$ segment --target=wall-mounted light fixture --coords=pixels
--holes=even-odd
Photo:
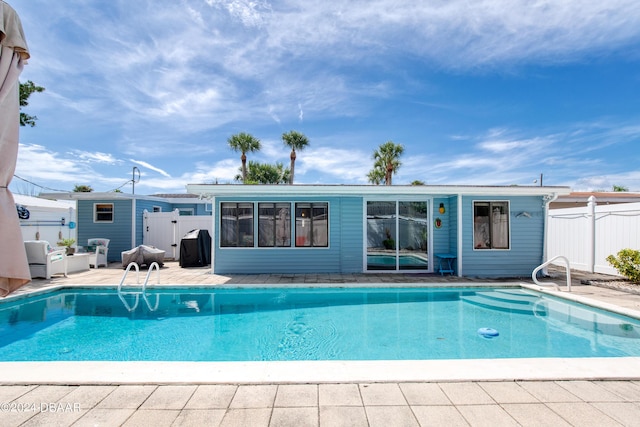
[[[446,210],[445,209],[444,203],[440,203],[439,206],[439,212],[442,214],[444,214]]]

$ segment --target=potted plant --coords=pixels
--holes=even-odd
[[[394,249],[395,247],[395,242],[391,235],[389,228],[385,228],[386,239],[382,241],[383,246],[387,249]]]
[[[65,238],[57,242],[58,246],[62,246],[66,247],[66,254],[69,255],[73,255],[76,249],[72,247],[76,240],[72,238]]]

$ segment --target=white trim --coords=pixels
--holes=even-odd
[[[460,193],[457,198],[457,276],[462,278],[463,260],[462,261],[463,254],[463,209],[462,196]]]
[[[136,242],[136,216],[137,218],[136,211],[136,199],[132,199],[132,215],[131,222],[132,220],[131,227],[131,246],[129,247],[133,248],[137,247]]]
[[[115,203],[109,202],[94,202],[93,205],[93,223],[96,224],[111,224],[114,222],[115,218]],[[112,209],[111,210],[111,220],[98,220],[97,217],[97,206],[99,205],[111,205]]]
[[[222,203],[234,203],[238,204],[243,203],[251,204],[253,208],[253,218],[254,244],[251,246],[221,246],[218,241],[217,247],[221,250],[249,250],[253,249],[262,250],[328,250],[332,248],[331,235],[331,220],[332,222],[331,203],[329,200],[316,200],[310,201],[304,200],[288,199],[275,201],[271,200],[242,200],[244,201],[230,200],[218,201],[220,212]],[[291,237],[291,242],[290,246],[259,246],[259,203],[289,204],[291,211],[291,221],[290,225]],[[327,204],[327,246],[296,246],[296,206],[298,203],[319,204]]]
[[[570,187],[511,186],[417,186],[409,185],[405,186],[397,185],[387,186],[365,185],[260,185],[238,184],[187,184],[187,192],[206,198],[213,196],[229,196],[240,197],[258,195],[262,196],[273,195],[290,197],[295,196],[317,196],[350,195],[364,197],[374,197],[378,198],[386,195],[391,197],[453,195],[457,194],[466,195],[480,195],[497,197],[534,195],[539,196],[557,194],[561,195],[570,194]]]
[[[472,250],[480,252],[491,251],[493,252],[498,251],[511,251],[512,249],[511,234],[512,228],[510,200],[491,199],[483,200],[479,200],[473,199],[471,202],[471,217],[472,225],[471,230]],[[508,215],[508,248],[475,248],[475,203],[485,203],[485,202],[490,204],[493,203],[507,203]],[[493,246],[493,232],[491,235],[491,243]]]
[[[363,215],[362,258],[362,273],[369,273],[400,274],[423,273],[431,273],[435,272],[434,266],[433,247],[433,236],[434,232],[433,225],[433,220],[434,198],[425,194],[424,196],[417,196],[405,197],[399,196],[373,197],[363,197]],[[395,236],[399,236],[399,204],[402,202],[425,202],[427,205],[427,215],[428,237],[427,247],[428,265],[428,269],[417,269],[413,270],[401,269],[399,265],[400,255],[398,245],[396,245],[395,253],[396,261],[396,265],[394,270],[368,270],[367,233],[368,233],[367,222],[367,202],[377,202],[379,201],[388,202],[394,202],[396,207],[395,218],[395,224],[396,228],[395,232]]]
[[[211,201],[211,215],[212,219],[211,234],[211,245],[210,254],[211,260],[210,268],[210,274],[215,274],[215,263],[216,247],[217,249],[216,242],[217,237],[216,228],[216,202],[215,197],[212,197],[210,201]]]

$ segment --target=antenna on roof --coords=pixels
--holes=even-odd
[[[135,183],[140,181],[140,172],[139,170],[135,165],[132,170],[132,181],[131,179],[132,185],[132,194],[135,194]],[[137,181],[136,178],[136,171],[137,173]]]
[[[542,188],[543,184],[543,175],[541,172],[539,182],[540,182],[540,185]],[[537,179],[534,179],[533,183],[537,183],[538,181]]]

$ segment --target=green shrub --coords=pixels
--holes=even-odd
[[[616,268],[621,275],[636,283],[640,283],[640,251],[626,248],[618,252],[617,256],[610,255],[605,259],[615,268]]]

